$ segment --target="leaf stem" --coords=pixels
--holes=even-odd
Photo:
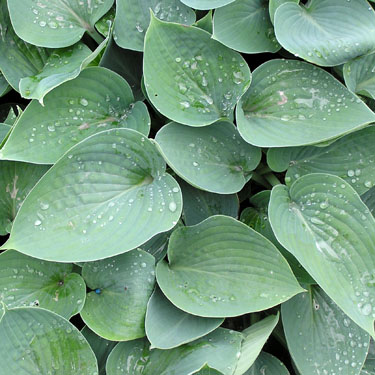
[[[255,181],[256,182],[267,189],[269,189],[272,185],[261,175],[256,172],[253,172],[252,175],[251,180]]]
[[[267,182],[273,186],[280,185],[281,183],[279,179],[271,172],[263,175],[263,176]]]
[[[98,45],[102,43],[104,41],[104,37],[97,32],[94,28],[89,28],[91,29],[87,29],[87,33],[91,36],[90,37],[96,41]]]

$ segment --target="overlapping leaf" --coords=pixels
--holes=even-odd
[[[145,38],[144,70],[145,86],[150,100],[158,111],[172,120],[186,125],[197,126],[209,125],[222,118],[231,118],[234,106],[250,85],[251,76],[249,68],[241,55],[229,49],[211,38],[210,34],[199,28],[163,22],[153,16]]]
[[[375,114],[357,97],[348,90],[343,85],[327,72],[319,68],[301,61],[274,59],[263,64],[254,71],[252,84],[250,88],[240,101],[236,112],[238,128],[241,135],[247,142],[262,147],[284,147],[308,145],[333,139],[359,129],[369,123],[375,121]]]
[[[236,0],[181,0],[182,3],[186,4],[186,5],[196,9],[205,10],[218,8],[233,2]]]
[[[134,103],[134,98],[128,83],[115,73],[100,67],[86,68],[76,79],[67,82],[52,91],[44,100],[45,106],[41,106],[36,99],[30,103],[18,121],[6,143],[0,152],[0,156],[4,159],[25,161],[44,164],[51,164],[56,162],[68,149],[89,136],[107,129],[116,128],[130,128],[147,135],[150,127],[150,118],[145,104],[141,102]]]
[[[34,186],[39,180],[48,170],[49,166],[30,164],[19,162],[0,161],[1,174],[0,175],[0,235],[4,235],[11,231],[12,223],[16,216],[27,195]]]
[[[321,172],[336,175],[344,179],[348,183],[361,195],[375,185],[375,155],[373,151],[373,146],[375,142],[375,126],[370,126],[366,128],[350,134],[338,140],[326,147],[317,147],[311,146],[291,148],[277,148],[269,149],[267,155],[267,163],[275,172],[282,172],[287,170],[285,180],[288,186],[301,176],[311,173]]]
[[[265,375],[263,374],[270,375],[291,375],[287,369],[284,364],[275,357],[268,353],[262,352],[257,359],[254,364],[244,375]]]
[[[335,373],[339,367],[341,373],[349,375],[357,375],[362,367],[367,354],[369,342],[369,336],[339,309],[335,303],[326,295],[322,289],[316,286],[310,286],[308,292],[300,294],[282,305],[282,319],[289,350],[297,367],[302,374],[318,375],[322,373]]]
[[[140,250],[134,250],[124,254],[96,262],[88,262],[83,266],[82,275],[91,291],[88,295],[81,316],[84,321],[90,329],[103,338],[114,341],[124,341],[133,340],[145,336],[144,323],[147,303],[154,287],[155,277],[155,259],[149,254]]]
[[[161,20],[169,22],[174,22],[187,25],[192,25],[195,21],[195,15],[194,11],[182,3],[178,0],[145,0],[141,1],[135,0],[117,0],[115,27],[114,33],[116,43],[123,48],[138,51],[143,51],[144,47],[144,40],[145,34],[150,22],[150,8],[154,15]]]
[[[97,260],[126,252],[142,244],[158,233],[171,229],[179,219],[182,209],[181,193],[177,183],[171,176],[165,173],[165,164],[152,142],[136,131],[128,129],[113,129],[93,135],[69,150],[49,171],[39,182],[25,200],[13,225],[10,238],[3,248],[12,248],[24,253],[42,259],[69,262]]]
[[[112,7],[114,0],[84,0],[80,1],[72,0],[40,0],[36,2],[35,0],[8,0],[8,7],[13,26],[17,35],[25,41],[34,45],[51,48],[66,47],[71,45],[80,40],[85,32],[95,36],[94,24]]]
[[[368,55],[362,56],[350,61],[345,64],[343,70],[345,82],[346,86],[353,92],[375,99],[375,54]]]
[[[183,375],[187,375],[192,374],[198,371],[206,364],[210,367],[219,371],[224,375],[232,375],[235,369],[237,358],[241,346],[242,336],[239,332],[232,331],[220,328],[213,332],[197,340],[170,350],[165,350],[155,349],[149,352],[149,344],[144,340],[132,341],[118,344],[109,356],[106,369],[108,375],[153,375],[157,374],[170,375],[176,374]]]
[[[288,1],[277,8],[274,20],[276,37],[280,44],[287,50],[307,61],[323,66],[333,66],[342,64],[358,56],[363,55],[375,50],[375,15],[374,11],[365,0],[348,1],[334,0],[311,0],[306,5]]]
[[[236,1],[216,10],[214,18],[214,30],[213,37],[225,45],[240,52],[249,53],[275,52],[279,50],[280,46],[275,37],[273,26],[270,19],[268,7],[268,1],[262,0],[236,0]]]
[[[239,201],[236,194],[228,194],[224,195],[207,192],[193,187],[182,180],[177,181],[181,187],[184,205],[183,206],[184,220],[185,224],[189,226],[197,224],[213,215],[225,215],[237,218],[239,209]]]
[[[95,356],[88,343],[79,331],[68,321],[52,312],[42,309],[28,308],[7,309],[0,322],[0,337],[8,339],[3,340],[0,349],[1,370],[4,374],[33,375],[47,374],[52,371],[56,375],[77,375],[78,373],[97,374],[98,368]]]
[[[173,305],[163,294],[158,287],[152,295],[148,303],[145,323],[147,338],[151,343],[151,348],[170,349],[195,340],[209,333],[222,324],[224,319],[212,319],[195,316],[184,312]]]
[[[355,323],[374,336],[374,330],[373,326],[375,314],[374,304],[375,300],[374,277],[375,255],[373,251],[375,244],[375,220],[365,205],[351,186],[339,177],[327,174],[316,173],[304,176],[295,181],[290,190],[282,185],[275,186],[272,191],[269,209],[269,216],[272,228],[279,242],[292,253],[328,295]]]
[[[8,250],[0,255],[0,300],[9,308],[25,306],[37,306],[54,312],[68,319],[79,312],[82,308],[85,301],[86,293],[86,286],[81,276],[73,272],[73,265],[69,264],[46,262],[24,255],[13,250]]]
[[[156,271],[158,284],[163,292],[171,302],[179,308],[194,315],[209,317],[223,317],[239,315],[272,307],[288,299],[302,290],[293,275],[286,261],[271,242],[247,226],[232,218],[218,215],[210,217],[198,225],[180,228],[173,233],[169,241],[168,254],[169,263],[162,261],[158,263]],[[251,285],[251,288],[244,288],[244,285]]]
[[[251,177],[251,173],[259,163],[261,158],[261,150],[243,141],[232,123],[222,121],[207,127],[200,128],[190,127],[175,123],[171,123],[163,127],[157,134],[155,139],[161,150],[162,154],[170,167],[185,180],[194,186],[207,191],[215,193],[228,194],[235,193],[241,190],[245,184]]]

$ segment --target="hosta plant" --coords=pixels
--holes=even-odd
[[[375,221],[375,1],[361,0],[0,0],[0,237],[0,374],[14,375],[375,375]]]

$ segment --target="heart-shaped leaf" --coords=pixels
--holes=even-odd
[[[151,343],[151,348],[170,349],[195,340],[205,335],[214,330],[223,323],[224,319],[212,319],[200,317],[188,314],[174,306],[163,294],[158,287],[152,295],[148,303],[145,323],[147,338]]]
[[[251,173],[259,164],[261,157],[261,150],[243,141],[234,125],[224,121],[205,127],[200,128],[191,127],[175,123],[171,123],[163,127],[157,134],[155,139],[161,150],[162,154],[170,167],[187,182],[201,189],[215,193],[226,194],[236,193],[241,190],[251,177]]]
[[[0,301],[3,301],[8,308],[27,306],[38,306],[54,312],[68,319],[72,316],[80,312],[85,301],[86,293],[86,286],[81,276],[73,272],[73,264],[46,262],[24,255],[13,250],[8,250],[0,255]]]
[[[145,336],[144,324],[147,304],[153,290],[155,281],[155,260],[151,255],[141,250],[134,250],[127,253],[111,258],[95,262],[88,262],[83,266],[82,275],[91,291],[88,295],[83,309],[81,313],[81,317],[90,329],[103,338],[114,341],[124,341],[133,340]]]
[[[221,328],[219,328],[211,333],[197,340],[170,350],[164,350],[156,349],[149,351],[149,344],[144,340],[132,341],[118,344],[114,349],[108,358],[106,369],[108,375],[153,375],[157,374],[170,375],[176,374],[181,375],[188,375],[193,374],[198,371],[206,364],[210,367],[219,371],[225,375],[232,375],[236,365],[237,359],[237,353],[239,353],[242,339],[241,333]]]
[[[291,375],[287,369],[283,363],[271,354],[265,352],[261,352],[254,364],[244,375]]]
[[[220,43],[212,39],[210,34],[203,30],[192,26],[188,27],[174,23],[162,22],[153,16],[145,38],[144,73],[145,85],[149,98],[158,111],[170,119],[179,123],[194,126],[202,126],[211,124],[222,118],[228,118],[232,116],[234,106],[250,85],[251,75],[249,68],[240,54],[227,48]]]
[[[190,25],[195,22],[195,14],[193,10],[177,0],[147,0],[140,1],[136,0],[117,0],[116,16],[114,33],[116,42],[120,47],[137,51],[143,51],[144,47],[144,39],[146,31],[150,23],[150,8],[156,17],[164,21],[180,23],[181,24]]]
[[[97,359],[99,371],[99,375],[106,375],[105,368],[107,358],[114,347],[116,346],[117,342],[107,340],[97,335],[86,326],[81,330],[82,335],[86,338]]]
[[[236,194],[224,195],[216,194],[197,189],[180,179],[178,182],[181,187],[184,205],[183,204],[184,223],[189,226],[197,224],[211,216],[216,215],[225,215],[237,218],[239,209],[239,201]]]
[[[95,36],[94,24],[112,7],[114,0],[83,0],[81,1],[71,0],[31,0],[8,0],[8,7],[13,26],[18,36],[25,41],[34,45],[51,48],[66,47],[71,45],[80,40],[85,32]]]
[[[0,337],[4,338],[0,350],[1,371],[5,374],[30,375],[50,374],[59,375],[98,374],[97,362],[94,354],[84,337],[70,322],[56,314],[47,310],[31,308],[17,308],[6,311],[0,322]]]
[[[197,225],[189,227],[183,227],[173,232],[169,242],[168,253],[169,264],[165,261],[159,262],[156,269],[157,280],[161,289],[170,301],[179,308],[191,314],[208,317],[222,317],[235,316],[272,307],[288,299],[302,290],[293,275],[286,261],[271,242],[244,224],[230,217],[217,215],[209,218]],[[244,288],[244,285],[251,285],[251,288]]]
[[[274,59],[263,64],[253,72],[253,83],[238,105],[236,113],[238,128],[241,135],[247,142],[262,147],[282,147],[308,145],[333,139],[358,129],[371,122],[375,121],[375,114],[357,97],[326,71],[307,63],[295,60]]]
[[[17,162],[0,161],[1,174],[0,175],[0,235],[4,235],[8,233],[17,214],[27,195],[34,186],[47,171],[49,166],[29,164],[25,163]]]
[[[28,44],[18,37],[14,31],[9,16],[7,4],[7,0],[0,0],[0,24],[2,32],[1,31],[0,46],[0,70],[13,89],[19,91],[19,82],[22,77],[35,75],[43,68],[51,52],[52,51],[48,50]]]
[[[254,324],[248,328],[243,331],[244,339],[241,345],[241,349],[234,375],[241,375],[245,373],[252,365],[258,356],[279,320],[279,314],[275,315],[272,315]]]
[[[320,375],[325,373],[330,374],[334,373],[341,367],[340,373],[350,375],[357,375],[362,367],[367,355],[369,340],[369,335],[347,317],[327,295],[317,286],[310,286],[308,292],[299,294],[282,305],[282,320],[286,338],[291,355],[297,367],[302,374]]]
[[[287,2],[276,9],[274,23],[277,40],[288,51],[301,57],[305,60],[321,66],[335,66],[346,62],[358,56],[367,54],[375,49],[375,13],[366,0],[347,1],[337,0],[311,0],[306,5],[293,2]]]
[[[190,7],[201,10],[206,10],[218,8],[234,2],[236,0],[182,0],[180,1]]]
[[[93,52],[83,43],[78,43],[73,46],[66,48],[54,50],[50,55],[41,71],[38,74],[22,78],[19,84],[19,91],[24,98],[31,99],[37,99],[43,106],[43,100],[44,96],[56,87],[67,81],[71,80],[77,77],[81,71],[83,69],[92,61],[97,57],[107,44],[107,39],[99,45],[97,49]]]
[[[372,250],[375,246],[375,220],[367,208],[353,188],[341,178],[327,174],[316,173],[301,177],[294,182],[289,191],[287,187],[280,185],[273,188],[269,207],[269,218],[276,237],[281,244],[292,253],[334,302],[355,322],[366,331],[375,336],[373,324],[375,315],[374,265],[375,256]]]
[[[173,227],[179,219],[182,209],[182,198],[178,184],[171,176],[165,173],[165,164],[152,142],[136,131],[128,129],[113,129],[93,135],[72,148],[51,168],[30,193],[21,208],[13,225],[10,240],[2,247],[15,249],[26,254],[42,259],[68,262],[91,261],[101,259],[126,252],[139,246],[157,234]]]
[[[235,50],[246,53],[276,52],[281,48],[275,37],[273,26],[270,19],[268,7],[268,1],[264,0],[238,0],[230,4],[220,8],[215,11],[214,20],[214,27],[213,38],[219,41],[225,45]]]
[[[375,126],[369,126],[369,127],[350,134],[338,140],[326,147],[317,147],[311,146],[291,148],[277,148],[269,149],[267,155],[267,163],[271,169],[277,172],[287,171],[285,179],[287,185],[290,185],[301,176],[311,173],[321,172],[336,175],[342,178],[348,183],[361,195],[375,185],[375,156],[372,149],[375,142]]]
[[[345,83],[349,90],[356,93],[364,95],[370,98],[375,99],[375,54],[368,55],[362,56],[350,61],[345,64],[343,70],[344,75]]]
[[[52,91],[44,100],[45,106],[41,106],[39,102],[34,100],[28,106],[18,121],[6,143],[0,152],[0,156],[4,159],[25,161],[43,164],[51,164],[56,162],[68,149],[89,136],[107,129],[123,127],[136,130],[147,136],[150,126],[150,118],[145,104],[141,102],[134,103],[134,98],[128,83],[115,73],[100,67],[91,67],[84,70],[76,79],[66,82]]]

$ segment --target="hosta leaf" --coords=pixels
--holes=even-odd
[[[213,38],[219,41],[225,45],[235,50],[246,53],[276,52],[281,48],[275,37],[273,26],[270,19],[268,7],[268,1],[264,0],[236,0],[235,2],[220,8],[215,11],[213,28],[214,26]]]
[[[288,51],[299,56],[308,61],[323,66],[335,66],[346,62],[358,56],[366,54],[375,49],[375,15],[373,10],[365,0],[348,1],[344,2],[340,0],[310,0],[307,5],[288,2],[277,8],[274,21],[277,40]]]
[[[162,349],[170,349],[195,340],[205,335],[214,330],[223,323],[223,318],[212,319],[200,317],[188,314],[174,306],[163,294],[158,287],[152,295],[148,303],[145,323],[147,338],[151,343],[151,347]]]
[[[54,312],[68,319],[72,316],[80,312],[85,301],[86,293],[86,286],[81,276],[73,272],[73,265],[69,264],[46,262],[24,255],[13,250],[8,250],[0,255],[0,299],[10,308],[25,306],[38,306]]]
[[[125,50],[119,47],[111,37],[100,62],[100,66],[107,68],[119,74],[127,81],[131,88],[135,98],[135,100],[143,100],[144,96],[141,89],[141,83],[143,71],[142,72],[143,54],[139,52],[130,50]]]
[[[42,259],[69,262],[89,261],[101,259],[129,251],[142,244],[158,233],[169,230],[176,224],[181,213],[182,199],[177,182],[169,175],[165,173],[165,164],[152,142],[136,131],[128,129],[113,129],[96,134],[88,138],[71,149],[52,167],[29,194],[15,220],[10,238],[3,248],[12,248],[29,255]]]
[[[230,216],[237,218],[239,209],[239,201],[236,194],[225,195],[210,193],[193,187],[182,180],[178,180],[179,184],[181,187],[184,205],[183,206],[184,220],[185,224],[189,226],[197,224],[211,216],[220,214]]]
[[[36,375],[52,373],[56,375],[98,374],[97,362],[94,354],[84,337],[70,322],[56,314],[47,310],[31,308],[17,308],[10,310],[6,310],[5,314],[0,321],[0,337],[5,338],[0,347],[0,357],[2,372],[6,374],[29,375]]]
[[[10,20],[7,5],[7,0],[0,0],[0,30],[2,30],[0,34],[0,70],[6,79],[13,88],[18,91],[19,89],[19,82],[22,77],[33,75],[38,73],[43,67],[48,58],[51,51],[28,44],[18,37],[14,31]]]
[[[32,101],[23,113],[3,148],[0,152],[0,156],[4,159],[25,161],[44,164],[51,164],[56,162],[68,149],[89,136],[107,129],[125,127],[136,130],[147,136],[150,126],[150,118],[145,104],[140,102],[134,103],[134,98],[128,83],[115,73],[100,67],[91,67],[86,69],[75,79],[67,82],[52,91],[44,100],[45,106],[41,106],[37,101]]]
[[[232,116],[234,106],[250,85],[251,73],[244,59],[236,52],[229,49],[211,38],[210,34],[199,28],[163,22],[153,16],[145,38],[144,72],[145,86],[150,100],[158,111],[172,120],[186,125],[197,126],[209,125],[222,118],[228,118]]]
[[[0,123],[0,146],[1,144],[1,143],[6,137],[10,131],[11,130],[11,126],[3,123]]]
[[[302,291],[285,260],[271,242],[244,224],[230,217],[217,215],[210,217],[198,225],[180,228],[173,232],[169,242],[168,253],[169,264],[165,261],[159,262],[156,269],[157,280],[161,289],[170,301],[179,308],[194,315],[210,317],[222,317],[235,316],[272,307],[286,300],[292,296]],[[244,288],[244,285],[251,285],[251,288]]]
[[[269,207],[269,218],[276,237],[281,244],[291,252],[334,302],[353,320],[361,327],[374,336],[374,330],[373,325],[375,313],[373,309],[375,300],[374,282],[375,266],[375,255],[373,251],[375,244],[375,220],[352,187],[339,177],[327,174],[316,173],[303,176],[294,182],[289,191],[287,187],[280,185],[273,188]]]
[[[97,335],[86,326],[81,330],[82,335],[86,338],[97,359],[99,371],[99,375],[106,375],[105,368],[107,358],[114,347],[118,343],[113,341],[109,341]]]
[[[81,312],[81,317],[90,329],[103,338],[114,341],[124,341],[133,340],[145,336],[144,325],[147,303],[154,287],[155,279],[155,260],[151,255],[141,250],[134,250],[119,256],[95,262],[88,262],[83,266],[82,275],[91,291],[87,296],[84,308]]]
[[[153,375],[157,374],[170,375],[189,375],[198,371],[206,364],[210,367],[219,371],[226,375],[232,375],[237,361],[237,354],[240,349],[242,335],[238,332],[228,330],[219,327],[218,329],[207,335],[197,340],[170,350],[165,350],[155,349],[151,351],[148,350],[148,344],[144,341],[138,340],[118,344],[109,356],[106,369],[108,375]]]
[[[373,187],[361,196],[362,201],[364,202],[369,209],[372,215],[375,216],[375,186]]]
[[[235,1],[236,0],[182,0],[180,1],[190,7],[201,10],[206,10],[218,8],[231,3]]]
[[[311,284],[315,284],[315,282],[307,272],[302,267],[293,255],[280,245],[275,236],[270,225],[268,215],[268,209],[271,191],[265,190],[254,195],[249,199],[253,207],[246,207],[241,213],[240,221],[248,225],[253,229],[258,232],[273,243],[285,258],[288,262],[295,276],[300,283]]]
[[[9,92],[11,88],[8,83],[4,76],[0,70],[0,97],[4,95],[8,92]],[[1,60],[0,63],[1,65]]]
[[[375,142],[375,126],[370,126],[366,128],[350,134],[338,140],[326,147],[317,147],[311,146],[291,148],[279,148],[269,149],[267,155],[267,163],[273,171],[280,172],[287,170],[285,180],[288,186],[301,176],[311,173],[322,172],[336,175],[342,178],[354,188],[358,194],[362,194],[375,185],[375,155],[372,149]]]
[[[137,51],[143,51],[144,47],[144,39],[146,31],[150,23],[150,8],[156,17],[162,20],[170,22],[174,22],[187,25],[192,25],[195,21],[195,15],[194,11],[182,3],[178,0],[145,0],[141,1],[135,0],[117,0],[116,16],[114,33],[116,42],[120,47]]]
[[[70,46],[80,40],[83,35],[86,31],[90,34],[95,33],[94,26],[97,21],[111,8],[114,0],[84,0],[80,1],[72,0],[8,0],[8,7],[13,26],[18,36],[26,42],[39,46],[53,48]]]
[[[194,25],[212,34],[213,30],[213,23],[212,10],[210,10],[206,15],[197,21]]]
[[[222,373],[218,371],[207,366],[204,366],[202,369],[195,373],[197,375],[223,375]]]
[[[275,327],[279,320],[279,314],[275,315],[272,315],[256,323],[245,330],[241,333],[244,335],[244,339],[241,345],[241,349],[234,375],[241,375],[245,373],[251,366],[254,362],[258,356],[267,340]]]
[[[116,10],[114,6],[97,22],[96,21],[95,27],[100,33],[106,37],[110,34],[110,31],[109,26],[113,26],[115,17],[115,12]]]
[[[375,99],[375,54],[368,55],[362,56],[350,61],[345,64],[343,70],[344,75],[345,83],[349,90],[356,93],[364,95],[370,98]]]
[[[375,114],[359,99],[331,75],[327,72],[310,64],[295,60],[288,60],[274,59],[263,64],[254,71],[253,78],[253,83],[238,105],[236,114],[239,132],[246,141],[252,144],[263,147],[282,147],[308,145],[336,138],[358,129],[371,122],[375,121]]]
[[[236,193],[241,190],[251,177],[251,173],[259,164],[261,157],[261,150],[243,141],[233,124],[222,120],[208,127],[196,128],[175,123],[171,123],[163,127],[157,134],[155,139],[161,150],[162,154],[170,167],[187,182],[201,189],[215,193],[226,194]]]
[[[25,198],[30,191],[42,176],[46,173],[50,166],[37,165],[17,162],[0,161],[0,168],[1,172],[0,177],[0,235],[3,235],[9,232],[13,221],[15,219],[16,215],[24,201]]]
[[[274,18],[276,10],[279,6],[287,2],[290,2],[299,3],[299,0],[269,0],[269,13],[272,24],[274,23]]]
[[[67,81],[71,80],[77,77],[83,68],[85,68],[91,61],[95,59],[105,46],[107,42],[106,39],[93,53],[84,43],[78,43],[73,46],[66,48],[54,50],[50,55],[43,68],[38,74],[22,78],[19,84],[19,91],[24,98],[31,99],[37,99],[42,105],[44,96],[56,87]]]
[[[310,286],[308,292],[296,296],[282,305],[282,319],[289,350],[293,359],[299,370],[303,374],[319,375],[323,373],[331,374],[336,372],[341,367],[340,373],[347,375],[358,375],[367,355],[369,340],[369,335],[347,317],[327,295],[317,286]]]
[[[261,352],[254,364],[244,375],[291,375],[283,363],[275,357],[270,354],[265,352]]]

